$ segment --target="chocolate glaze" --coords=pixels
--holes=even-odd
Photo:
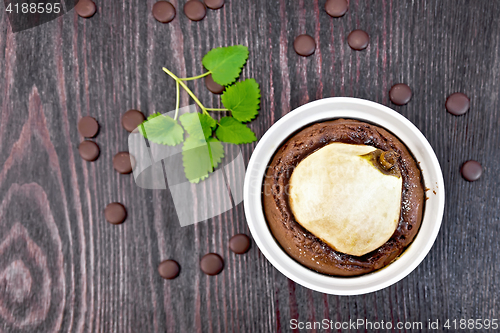
[[[263,184],[263,207],[268,224],[272,233],[285,252],[305,266],[318,272],[331,275],[350,276],[361,275],[381,268],[392,262],[412,241],[419,229],[422,218],[424,199],[423,181],[417,164],[405,145],[394,136],[382,128],[366,123],[349,119],[338,119],[331,121],[317,123],[305,128],[293,136],[279,148],[268,167]],[[381,247],[363,256],[353,256],[335,251],[296,222],[290,208],[287,188],[293,171],[300,161],[315,151],[333,142],[370,145],[385,151],[392,150],[397,153],[397,165],[403,179],[403,186],[401,214],[398,226],[392,237]]]

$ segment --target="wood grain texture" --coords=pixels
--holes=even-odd
[[[160,24],[150,15],[154,0],[96,1],[98,12],[90,19],[79,18],[74,11],[36,28],[13,34],[4,11],[0,17],[0,332],[290,332],[290,319],[305,321],[364,319],[395,322],[499,317],[500,227],[500,3],[496,1],[440,0],[351,0],[345,17],[333,19],[323,11],[324,0],[227,0],[222,10],[208,10],[205,20],[191,23],[182,12],[183,0],[172,0],[178,15],[170,24]],[[255,245],[242,257],[229,251],[228,238],[239,232],[248,233],[242,205],[206,222],[180,228],[170,192],[137,188],[131,175],[121,175],[112,170],[112,155],[127,148],[127,133],[120,125],[120,116],[128,109],[136,108],[147,114],[170,111],[175,105],[175,83],[160,70],[164,65],[181,77],[202,74],[201,57],[213,47],[237,44],[248,45],[251,54],[241,78],[255,77],[262,91],[260,116],[249,124],[259,137],[284,114],[309,101],[332,96],[352,96],[376,101],[399,111],[422,131],[436,151],[444,174],[447,193],[445,214],[441,231],[431,252],[417,269],[401,282],[376,293],[350,297],[331,296],[311,291],[287,279],[270,265]],[[77,121],[86,114],[97,118],[102,128],[95,139],[102,151],[95,163],[84,162],[78,155]],[[471,97],[471,111],[459,118],[445,112],[445,97],[459,90]],[[210,278],[199,270],[199,259],[208,252],[218,252],[227,264],[222,274]],[[103,210],[107,203],[120,200],[127,208],[129,216],[124,225],[114,226],[104,221]],[[414,94],[408,105],[399,107],[389,103],[388,89],[396,82],[408,83]],[[316,54],[307,58],[297,57],[292,46],[295,35],[309,33],[317,42]],[[485,168],[481,180],[470,184],[460,177],[460,164],[469,159],[479,160]],[[353,52],[346,43],[347,34],[358,27],[370,33],[370,46],[362,52]],[[170,257],[181,264],[181,276],[168,282],[158,277],[157,264]],[[202,80],[188,83],[207,107],[220,107],[220,99],[207,91]],[[243,156],[247,162],[255,144],[242,145]],[[188,94],[181,93],[181,105],[189,105]],[[217,194],[217,188],[208,188],[207,193]]]

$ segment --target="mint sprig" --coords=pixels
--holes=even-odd
[[[186,78],[179,78],[164,66],[163,71],[176,81],[176,105],[174,118],[158,114],[151,115],[139,128],[143,136],[153,142],[172,146],[184,142],[182,149],[184,171],[187,179],[193,183],[197,183],[207,178],[209,174],[213,172],[224,156],[224,149],[221,141],[236,144],[250,143],[257,140],[253,131],[242,122],[249,122],[257,116],[260,105],[260,91],[258,83],[253,79],[247,79],[243,81],[234,83],[240,75],[242,69],[248,58],[248,47],[240,45],[212,49],[204,56],[202,62],[204,66],[209,71],[200,75]],[[214,81],[227,87],[221,98],[224,108],[206,108],[188,87],[186,81],[202,78],[211,74]],[[180,100],[179,95],[180,86],[186,91],[200,108],[202,113],[197,112],[184,114],[179,117],[180,125],[177,120]],[[208,112],[230,112],[230,116],[223,117],[218,123]],[[184,141],[184,131],[188,134]],[[213,137],[214,131],[217,138]]]

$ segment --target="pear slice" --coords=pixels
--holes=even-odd
[[[378,149],[371,146],[339,143],[331,143],[310,155],[301,161],[294,170],[290,179],[289,194],[289,202],[295,218],[303,227],[337,251],[356,256],[361,256],[378,248],[388,241],[396,229],[400,218],[402,190],[402,176],[385,173],[366,156]]]

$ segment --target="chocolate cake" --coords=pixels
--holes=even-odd
[[[263,208],[270,230],[285,252],[304,266],[321,273],[340,276],[353,276],[365,274],[388,265],[399,256],[413,240],[419,230],[425,201],[423,181],[418,164],[405,145],[396,137],[383,128],[367,123],[350,119],[338,119],[313,124],[299,131],[281,145],[270,162],[263,183]],[[335,179],[345,182],[349,187],[362,186],[367,181],[365,193],[358,191],[347,201]],[[335,171],[332,178],[329,169],[331,162],[345,159],[349,177]],[[326,159],[328,163],[311,173],[318,162]],[[340,154],[338,159],[331,159],[336,150]],[[351,170],[353,163],[361,165],[359,169]],[[345,220],[345,216],[354,216],[354,221]],[[375,182],[367,172],[380,179]],[[374,207],[364,207],[365,201]],[[385,189],[385,182],[392,184]],[[309,182],[309,174],[314,175]]]

